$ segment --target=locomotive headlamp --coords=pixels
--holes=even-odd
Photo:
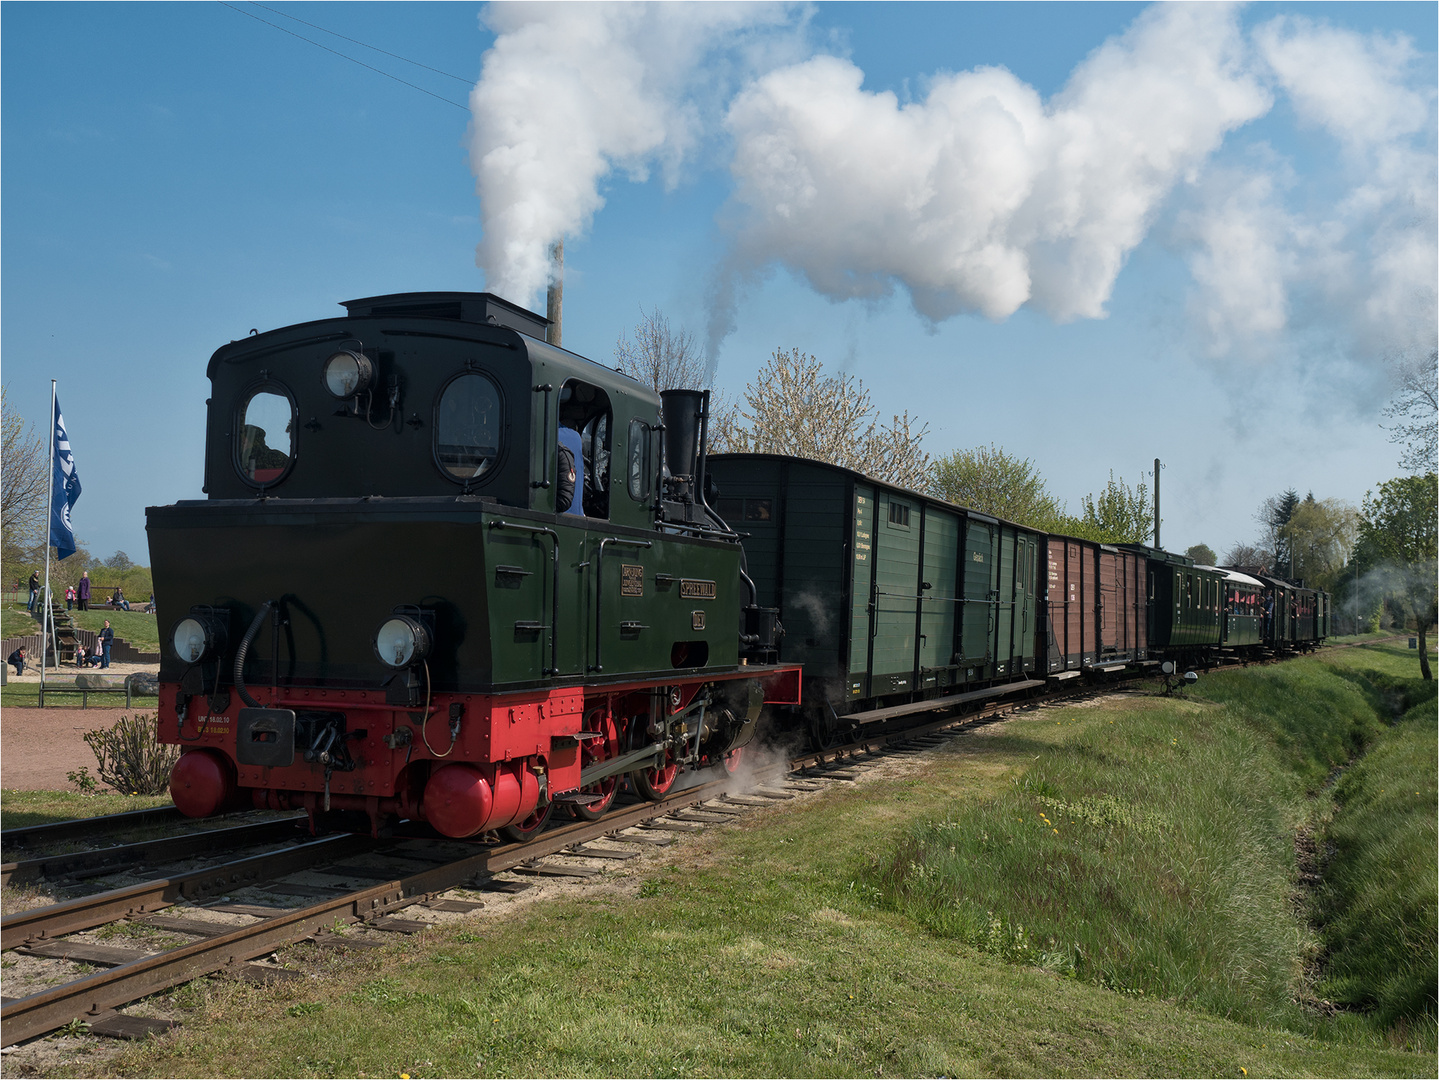
[[[421,621],[406,615],[395,615],[382,624],[376,634],[374,645],[377,656],[387,666],[402,670],[427,658],[431,645],[431,634]]]
[[[328,357],[323,366],[323,377],[326,388],[331,395],[340,400],[347,400],[367,390],[374,380],[374,366],[371,360],[363,354],[348,350],[340,350]]]
[[[192,609],[190,614],[176,623],[171,632],[171,646],[176,656],[184,663],[193,664],[212,658],[223,651],[226,641],[225,622],[215,614],[215,609]]]

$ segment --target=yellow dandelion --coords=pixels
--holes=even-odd
[[[400,1080],[410,1080],[410,1074],[406,1073],[400,1073]]]
[[[1057,828],[1052,830],[1056,836],[1057,834],[1058,836],[1058,832]]]

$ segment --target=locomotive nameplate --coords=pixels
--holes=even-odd
[[[642,565],[621,564],[621,596],[644,596],[644,570]]]
[[[680,586],[680,597],[690,599],[716,599],[716,582],[712,580],[689,579],[681,579]]]

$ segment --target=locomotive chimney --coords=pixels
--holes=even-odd
[[[550,255],[552,266],[552,280],[547,291],[547,317],[546,342],[561,348],[562,338],[563,271],[564,265],[564,247],[562,238],[551,247]]]
[[[697,476],[703,391],[672,389],[661,392],[663,414],[666,463],[672,476],[692,479]]]

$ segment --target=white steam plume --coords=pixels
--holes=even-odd
[[[491,291],[526,306],[549,279],[548,250],[556,239],[582,233],[604,202],[599,183],[615,169],[641,181],[657,166],[671,187],[678,181],[679,169],[718,119],[704,114],[729,97],[730,84],[795,57],[802,20],[784,4],[496,3],[482,17],[497,36],[470,97],[472,116],[469,150],[481,207],[483,237],[475,256]]]
[[[737,146],[732,167],[738,262],[753,267],[779,262],[799,272],[818,290],[834,300],[886,296],[898,282],[908,289],[917,312],[933,322],[970,310],[1000,320],[1030,302],[1059,320],[1102,317],[1116,277],[1175,184],[1193,175],[1229,131],[1268,111],[1270,96],[1244,64],[1245,49],[1232,8],[1214,5],[1164,5],[1145,10],[1126,33],[1100,47],[1076,69],[1065,88],[1047,104],[1034,89],[1000,67],[935,76],[924,99],[902,106],[894,94],[865,92],[862,72],[846,60],[823,56],[764,76],[736,97],[726,120]],[[718,312],[720,337],[733,313]]]

